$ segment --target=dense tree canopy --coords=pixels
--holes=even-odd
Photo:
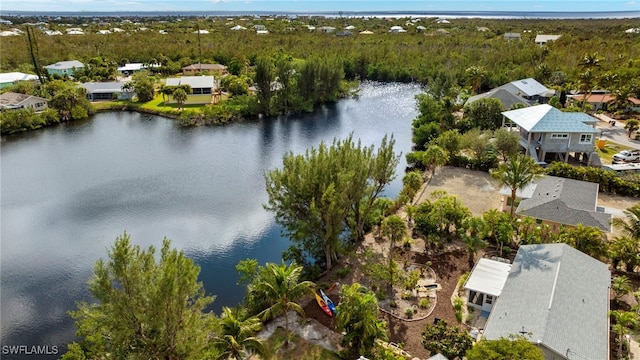
[[[344,140],[335,140],[331,146],[321,143],[318,147],[307,150],[304,155],[286,154],[283,160],[283,168],[270,171],[265,175],[267,192],[270,198],[264,208],[275,213],[276,221],[284,227],[285,231],[291,238],[297,250],[289,253],[309,255],[329,269],[337,259],[346,233],[357,240],[364,237],[366,221],[375,201],[389,182],[394,179],[398,158],[393,151],[394,140],[383,139],[379,148],[375,152],[373,146],[364,147],[350,137]],[[297,256],[295,260],[306,264],[306,256]]]
[[[98,300],[95,304],[79,303],[78,310],[71,312],[77,326],[77,332],[80,342],[71,344],[63,359],[127,358],[162,359],[201,359],[212,355],[210,339],[215,321],[214,314],[202,312],[215,298],[205,295],[202,284],[197,280],[200,269],[181,251],[170,248],[170,241],[165,239],[159,255],[151,245],[146,251],[136,245],[132,245],[129,234],[125,233],[116,239],[115,243],[108,253],[109,261],[98,260],[95,266],[94,274],[89,283],[91,294]]]
[[[466,352],[466,356],[467,360],[518,360],[522,359],[533,360],[544,360],[544,353],[527,339],[519,337],[513,338],[501,338],[497,340],[483,340],[479,342]]]

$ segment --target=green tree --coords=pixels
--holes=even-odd
[[[44,87],[46,92],[49,96],[49,106],[57,110],[61,121],[86,119],[89,114],[93,113],[93,109],[90,103],[86,98],[86,89],[76,86],[74,82],[59,80],[55,80],[47,83]]]
[[[634,240],[640,241],[640,204],[637,204],[623,211],[626,216],[626,219],[622,218],[613,218],[613,225],[619,228],[625,235]]]
[[[422,332],[422,344],[432,355],[439,353],[452,360],[457,359],[462,359],[467,351],[472,348],[473,340],[466,330],[462,330],[455,326],[448,325],[446,321],[441,320],[434,324],[427,324]]]
[[[285,315],[285,330],[287,334],[285,345],[289,343],[289,330],[288,311],[292,310],[304,317],[304,310],[297,302],[302,297],[313,293],[313,288],[315,284],[309,281],[301,281],[302,266],[293,263],[289,265],[281,264],[267,263],[264,269],[258,271],[256,278],[249,286],[248,292],[251,297],[263,299],[267,306],[259,315],[263,320],[272,319],[281,315]]]
[[[431,176],[435,175],[436,168],[446,164],[448,160],[448,156],[444,149],[437,145],[430,145],[427,149],[422,156],[422,164],[431,170]]]
[[[464,107],[464,116],[474,127],[478,127],[482,130],[491,130],[498,129],[502,123],[502,116],[503,106],[500,100],[492,98],[486,98],[484,99],[480,99],[469,104]]]
[[[255,317],[250,317],[245,319],[238,309],[234,310],[227,307],[223,307],[221,317],[217,324],[215,337],[213,340],[213,345],[220,353],[214,358],[217,360],[242,360],[247,359],[253,354],[258,354],[264,357],[267,353],[266,349],[262,340],[254,335],[263,327],[261,321]]]
[[[63,359],[99,358],[190,359],[202,359],[210,354],[210,336],[215,319],[214,315],[202,312],[215,298],[205,295],[202,283],[198,281],[199,267],[181,251],[170,248],[170,241],[165,238],[159,256],[152,245],[146,250],[131,244],[129,235],[125,233],[118,237],[108,254],[109,261],[98,260],[95,266],[94,275],[89,282],[89,290],[98,303],[90,304],[84,302],[78,303],[78,310],[70,312],[77,325],[77,336],[81,339],[79,344],[74,343]]]
[[[138,98],[138,101],[143,102],[147,102],[153,100],[154,94],[154,80],[147,71],[141,71],[133,74],[131,82],[127,85],[132,87]]]
[[[531,157],[519,154],[508,161],[499,165],[498,169],[491,172],[491,176],[498,181],[500,185],[508,187],[511,191],[511,203],[510,214],[513,218],[515,208],[514,206],[517,190],[522,189],[526,186],[542,176],[541,173],[541,169]]]
[[[172,92],[172,96],[173,98],[179,106],[180,107],[184,104],[187,99],[187,94],[185,90],[181,88],[177,88]]]
[[[440,134],[436,139],[435,143],[447,151],[449,157],[455,156],[459,152],[461,141],[461,135],[457,129],[452,129]]]
[[[618,359],[624,359],[623,346],[625,342],[625,338],[624,336],[628,329],[636,327],[638,324],[638,316],[635,312],[618,310],[614,310],[609,312],[615,323],[612,327],[613,331],[617,334],[618,352],[617,350]]]
[[[633,272],[636,267],[640,265],[640,243],[636,240],[630,238],[626,236],[618,236],[609,242],[609,257],[611,260],[613,269],[617,269],[620,263],[620,262],[624,263],[626,272]]]
[[[500,128],[494,132],[494,137],[495,141],[494,144],[496,149],[506,163],[508,158],[514,157],[518,154],[520,147],[519,143],[520,137],[518,133],[513,131],[509,131],[504,128]]]
[[[341,292],[341,301],[337,308],[336,326],[339,331],[345,332],[342,341],[343,346],[350,347],[351,353],[354,357],[358,355],[366,356],[370,356],[375,344],[376,339],[386,340],[386,322],[379,319],[378,301],[375,294],[365,289],[358,282],[351,285],[343,285]]]
[[[614,277],[611,283],[611,289],[614,293],[614,301],[619,302],[622,297],[632,291],[631,283],[628,277],[624,275]]]
[[[640,129],[640,123],[638,120],[634,119],[629,119],[626,121],[625,128],[627,131],[628,129],[628,137],[631,138],[632,134],[639,129]]]
[[[343,141],[335,140],[330,147],[321,142],[318,148],[312,148],[303,155],[286,154],[283,160],[283,168],[270,171],[265,176],[267,191],[270,200],[264,205],[266,209],[275,213],[276,221],[284,227],[285,231],[291,238],[299,252],[305,252],[320,262],[324,259],[326,269],[330,269],[338,256],[342,242],[341,238],[349,229],[354,239],[364,239],[365,223],[374,209],[373,205],[386,186],[395,176],[395,169],[398,159],[393,152],[394,141],[384,138],[377,152],[372,147],[363,147],[359,142],[355,144],[351,136]]]
[[[256,58],[255,72],[256,71],[255,79],[258,96],[259,112],[269,115],[271,112],[271,99],[273,95],[272,84],[275,78],[274,70],[274,66],[270,59],[263,57]]]
[[[390,285],[394,284],[393,283],[393,279],[395,271],[393,261],[394,250],[395,244],[399,241],[403,239],[406,234],[407,228],[405,221],[398,215],[391,215],[385,219],[382,223],[382,233],[390,240],[389,257],[389,273]],[[390,291],[393,292],[392,286],[390,286]]]
[[[582,252],[595,258],[603,260],[607,258],[608,254],[607,242],[606,235],[599,230],[597,227],[587,226],[579,223],[576,227],[564,229],[560,234],[559,241],[567,244]]]
[[[483,67],[479,66],[471,66],[465,70],[465,73],[467,84],[471,86],[474,93],[479,93],[482,87],[482,84],[487,74]]]
[[[521,336],[516,337],[502,338],[495,340],[482,340],[466,352],[466,360],[513,360],[517,359],[536,360],[544,360],[544,354],[541,349],[537,347],[527,339]]]
[[[413,198],[420,189],[422,187],[423,181],[422,175],[417,171],[408,171],[402,179],[403,183],[403,190],[406,191],[410,198]]]

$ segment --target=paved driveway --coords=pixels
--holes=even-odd
[[[594,116],[601,120],[596,125],[596,129],[600,130],[600,139],[612,141],[621,144],[630,148],[640,149],[640,140],[630,139],[628,136],[628,132],[624,128],[624,122],[616,121],[616,125],[614,126],[609,125],[609,121],[614,120],[606,115],[602,114],[597,114]]]

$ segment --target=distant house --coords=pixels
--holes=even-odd
[[[147,69],[147,65],[146,65],[142,63],[128,63],[123,66],[118,67],[117,70],[120,73],[126,76],[130,76],[134,73]]]
[[[166,86],[181,86],[186,85],[190,86],[192,93],[187,95],[187,103],[194,104],[204,104],[211,103],[212,99],[212,95],[215,88],[214,76],[184,76],[177,78],[166,78]]]
[[[8,73],[0,73],[0,89],[11,86],[17,82],[22,81],[38,81],[38,76],[19,72],[12,72]]]
[[[525,106],[529,106],[527,100],[508,91],[504,89],[500,88],[496,88],[481,94],[475,95],[471,97],[466,101],[465,106],[474,102],[478,100],[483,99],[489,98],[498,99],[502,104],[505,109],[512,109],[516,106],[521,105]]]
[[[486,324],[483,338],[489,340],[521,334],[532,343],[542,350],[547,360],[556,359],[609,359],[609,291],[611,275],[607,265],[563,243],[554,244],[524,245],[519,248],[500,296],[493,308]]]
[[[259,24],[257,24],[253,26],[254,30],[259,31],[265,31],[267,30],[265,25]]]
[[[84,64],[82,62],[75,60],[69,61],[63,61],[53,64],[45,66],[45,68],[50,75],[58,75],[62,77],[66,75],[72,77],[76,70],[84,68]]]
[[[368,30],[364,30],[364,31],[359,32],[359,34],[364,35],[371,35],[375,33],[373,32]]]
[[[538,34],[535,39],[535,43],[540,46],[544,46],[547,42],[551,41],[555,41],[561,37],[561,35],[550,35]]]
[[[43,30],[44,34],[48,36],[57,36],[62,35],[62,32],[61,32],[57,30]]]
[[[131,100],[134,94],[133,90],[126,90],[122,88],[128,83],[124,82],[86,82],[81,85],[86,91],[87,93],[86,98],[91,101],[110,100]]]
[[[403,33],[407,32],[403,27],[399,26],[392,26],[389,31],[389,32],[394,33]]]
[[[516,95],[526,100],[531,105],[538,103],[546,103],[551,97],[555,95],[555,91],[547,88],[536,80],[532,78],[527,78],[514,81],[503,85],[497,88],[504,89],[515,95]]]
[[[521,40],[521,34],[519,33],[504,33],[503,38],[506,40]]]
[[[587,103],[591,105],[593,111],[602,110],[606,110],[608,105],[616,100],[616,95],[609,93],[605,93],[597,94],[593,93],[589,95],[583,94],[573,95],[569,97],[577,102],[581,103],[586,98]],[[627,103],[627,110],[632,111],[640,111],[640,99],[629,97]]]
[[[209,31],[204,29],[199,29],[201,30],[197,30],[192,33],[194,34],[209,34]]]
[[[28,109],[30,108],[37,112],[42,111],[48,108],[48,102],[45,98],[18,93],[11,92],[7,92],[0,95],[0,109]]]
[[[347,30],[341,30],[334,35],[337,37],[345,37],[352,36],[353,34],[353,33]]]
[[[336,29],[335,27],[327,26],[324,26],[317,28],[317,31],[324,33],[333,33]]]
[[[227,67],[221,64],[201,64],[197,63],[199,64],[194,64],[186,66],[182,68],[182,73],[185,75],[194,75],[198,73],[202,73],[206,72],[210,74],[215,75],[222,76],[228,74]]]
[[[540,224],[547,224],[553,232],[558,233],[561,227],[572,228],[580,224],[595,227],[606,233],[611,232],[611,225],[612,215],[598,210],[597,206],[599,185],[595,183],[551,176],[546,176],[541,179],[537,180],[516,192],[515,213],[520,216],[527,216],[535,219]],[[499,191],[503,198],[502,211],[510,211],[511,201],[511,189],[504,187]]]
[[[547,154],[556,154],[556,157],[564,162],[568,161],[570,153],[581,154],[587,157],[587,164],[593,164],[597,155],[595,151],[595,137],[598,133],[594,126],[599,120],[584,113],[563,112],[547,104],[534,106],[503,112],[503,127],[508,120],[515,125],[520,136],[519,144],[525,149],[525,153],[533,158],[537,163],[546,161]]]
[[[240,25],[236,25],[229,29],[235,31],[242,30],[246,30],[246,27],[244,27]]]
[[[485,258],[481,258],[475,265],[464,286],[467,296],[467,305],[481,311],[481,316],[488,317],[496,301],[500,296],[511,267],[510,263]]]

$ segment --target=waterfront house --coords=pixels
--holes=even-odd
[[[543,104],[524,108],[502,112],[503,116],[503,126],[508,123],[515,126],[520,136],[519,144],[524,148],[526,154],[532,157],[537,162],[545,162],[548,154],[555,154],[555,157],[566,163],[572,153],[578,158],[588,164],[598,163],[595,147],[595,137],[598,132],[594,127],[599,120],[587,114],[579,112],[563,112],[547,104]]]
[[[207,104],[212,102],[212,96],[216,86],[214,80],[214,76],[184,76],[176,78],[167,78],[165,84],[170,87],[173,86],[177,87],[187,85],[191,88],[191,94],[187,94],[187,103],[192,104]],[[170,97],[169,102],[174,100]]]
[[[485,99],[489,98],[498,99],[502,104],[504,109],[512,109],[519,105],[530,106],[527,100],[510,92],[505,89],[500,88],[496,88],[487,92],[480,94],[472,96],[466,101],[465,106],[474,102],[481,99]]]
[[[526,100],[529,105],[533,105],[537,103],[546,103],[551,97],[555,95],[555,91],[547,88],[536,80],[532,78],[527,78],[514,81],[500,86],[499,89],[503,89]]]
[[[47,99],[35,96],[24,94],[11,92],[7,92],[0,95],[0,109],[4,110],[7,109],[32,109],[36,112],[42,111],[48,108],[48,103]]]
[[[609,302],[610,272],[607,265],[563,243],[554,244],[523,245],[518,250],[499,298],[493,308],[486,323],[483,339],[493,340],[514,335],[521,335],[542,350],[546,360],[569,359],[592,359],[605,360],[609,359]]]
[[[11,86],[20,81],[38,81],[38,77],[35,75],[18,72],[11,72],[9,73],[0,73],[0,89]]]
[[[52,64],[45,66],[46,71],[47,70],[48,74],[52,76],[57,75],[63,77],[66,75],[72,77],[73,77],[74,73],[76,70],[84,68],[84,64],[82,62],[75,60],[69,61],[63,61]]]
[[[134,95],[133,89],[129,89],[125,88],[126,82],[86,82],[81,85],[86,91],[86,98],[91,101],[110,100],[131,100]]]
[[[516,215],[534,218],[538,224],[547,224],[552,232],[558,233],[562,227],[573,228],[580,224],[595,227],[608,234],[612,231],[611,226],[612,215],[604,212],[597,206],[599,190],[599,184],[590,182],[551,176],[545,176],[516,191],[515,210]],[[509,212],[511,207],[511,188],[504,187],[499,191],[503,198],[502,205],[502,211]]]

